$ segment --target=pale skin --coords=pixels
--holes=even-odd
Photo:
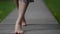
[[[27,7],[29,3],[22,1],[18,0],[20,1],[16,1],[14,0],[17,4],[17,7],[19,11],[18,12],[18,16],[15,26],[15,32],[13,33],[18,34],[25,34],[22,32],[25,32],[21,29],[23,28],[21,27],[26,25],[25,17],[24,17]],[[18,2],[19,3],[17,3],[17,2]]]

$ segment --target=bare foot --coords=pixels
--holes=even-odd
[[[14,33],[17,34],[25,34],[23,33]]]
[[[24,34],[24,32],[19,31],[21,32],[18,31],[13,34]]]
[[[22,26],[26,26],[26,21],[22,20]]]
[[[24,34],[23,30],[19,27],[21,26],[17,24],[16,23],[15,30],[14,34]]]
[[[24,34],[24,32],[16,32],[13,34]]]

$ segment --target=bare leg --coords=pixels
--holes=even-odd
[[[29,2],[26,2],[26,3],[23,14],[22,21],[22,26],[25,26],[26,25],[26,21],[24,15],[25,17],[25,13],[29,4]]]
[[[25,17],[25,13],[27,8],[29,4],[30,3],[26,3],[26,8],[25,6],[24,14],[22,20],[22,26],[25,26],[26,25],[26,21],[24,15]],[[19,5],[18,0],[16,0],[18,1],[14,0],[14,4],[15,2],[17,4],[17,8],[19,8]]]
[[[21,21],[22,26],[26,25],[25,16],[24,18],[26,10],[29,4],[29,2],[22,1],[24,2],[21,3],[26,4],[21,7],[21,5],[19,3],[20,8],[19,8],[20,11],[19,12],[20,14],[21,10],[20,10],[21,8],[22,10],[21,16],[22,14],[22,23]],[[24,6],[24,7],[23,8],[23,6]]]
[[[27,4],[25,2],[21,1],[19,1],[19,6],[18,10],[19,8],[19,13],[17,14],[19,14],[18,18],[16,22],[15,29],[15,34],[16,32],[19,33],[23,33],[22,26],[22,20],[25,18],[23,18],[26,11],[26,8]]]

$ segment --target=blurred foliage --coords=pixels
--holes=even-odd
[[[45,3],[51,11],[53,15],[54,15],[60,25],[60,0],[44,0]]]
[[[7,1],[9,0],[0,0],[0,23],[9,15],[16,6],[14,2],[11,0]]]

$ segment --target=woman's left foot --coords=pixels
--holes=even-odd
[[[24,34],[24,32],[22,33],[18,32],[20,33],[16,32],[13,34]]]
[[[13,34],[25,34],[23,33],[25,32],[21,33],[16,32],[16,33]]]
[[[15,30],[14,34],[24,34],[24,31],[22,30],[20,25],[16,24],[15,29]]]

